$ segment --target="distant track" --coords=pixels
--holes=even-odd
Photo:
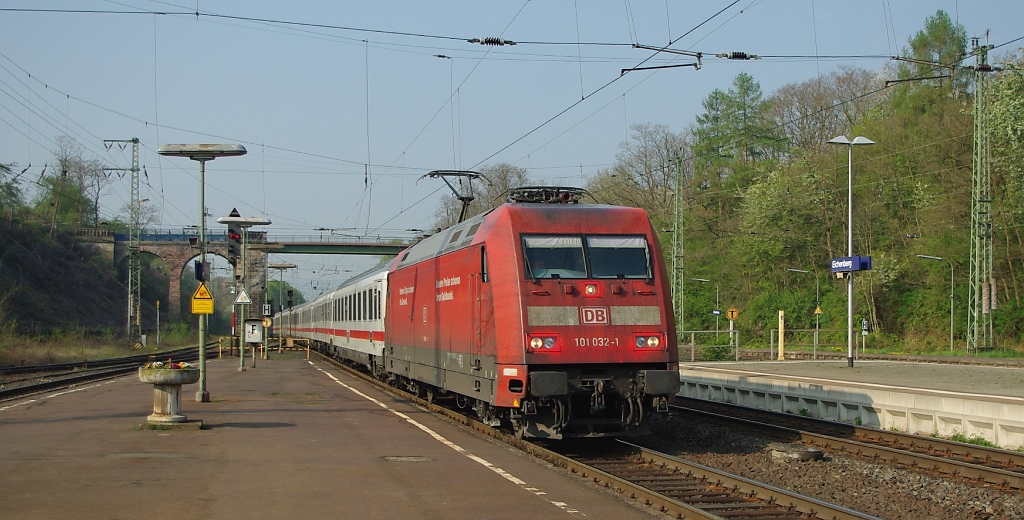
[[[1005,490],[1024,491],[1024,453],[963,443],[940,438],[927,437],[750,408],[731,404],[677,397],[676,405],[671,408],[678,413],[698,414],[705,420],[732,421],[747,429],[756,429],[776,436],[784,440],[856,457],[865,458],[915,471],[930,473],[946,478],[960,478]]]
[[[114,378],[133,372],[148,361],[152,357],[171,357],[181,361],[193,361],[198,359],[198,347],[190,347],[171,351],[94,361],[15,367],[0,367],[0,401],[4,401],[61,388],[66,388],[94,381]],[[10,375],[23,376],[12,380]]]

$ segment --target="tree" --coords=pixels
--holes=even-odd
[[[679,168],[686,168],[681,173],[686,181],[693,176],[683,159],[689,150],[689,145],[683,135],[673,133],[666,125],[644,123],[632,125],[631,139],[620,144],[615,164],[611,168],[600,171],[587,185],[588,191],[600,202],[642,208],[646,210],[657,227],[672,227],[676,174]],[[684,186],[688,186],[690,182],[684,182]]]
[[[66,136],[57,136],[57,149],[54,154],[57,167],[52,176],[42,178],[40,182],[41,191],[37,194],[35,206],[37,214],[42,218],[50,221],[51,230],[58,223],[70,226],[96,226],[99,221],[99,197],[109,181],[100,161],[84,158],[84,151],[77,142]]]
[[[908,39],[908,47],[902,50],[903,57],[908,61],[901,61],[897,69],[897,79],[902,80],[911,80],[900,83],[895,94],[895,108],[922,111],[928,111],[936,100],[950,94],[959,95],[966,93],[970,82],[970,70],[958,68],[966,54],[967,39],[964,27],[953,21],[945,11],[939,10],[935,15],[926,19],[924,28]]]
[[[998,74],[990,84],[988,102],[993,172],[993,189],[999,204],[995,206],[997,227],[1004,236],[1001,241],[1005,246],[1005,259],[996,266],[1003,293],[1011,297],[1016,309],[1017,321],[1024,321],[1024,280],[1021,275],[1024,264],[1024,237],[1021,229],[1024,224],[1024,71],[1024,58],[1017,57],[1003,61],[1004,72]],[[1004,326],[1009,320],[1003,318],[997,324]]]
[[[22,192],[18,183],[18,175],[15,175],[13,170],[14,164],[0,164],[0,208],[5,214],[9,215],[23,211],[25,208]]]
[[[786,147],[784,137],[769,116],[771,101],[763,99],[761,87],[749,74],[741,73],[734,78],[731,88],[726,92],[715,88],[702,103],[705,112],[697,116],[694,147],[696,169],[706,171],[714,185],[732,175],[749,173],[759,163],[766,160],[779,158]]]
[[[864,121],[871,109],[885,99],[881,93],[868,94],[877,89],[878,77],[875,73],[859,68],[841,68],[826,75],[801,82],[784,85],[769,97],[770,105],[768,116],[793,148],[804,152],[823,149],[830,138],[847,133],[850,129]]]

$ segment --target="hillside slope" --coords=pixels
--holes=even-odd
[[[90,249],[76,242],[73,236],[56,233],[53,238],[48,237],[47,230],[34,225],[0,221],[0,324],[7,332],[28,333],[44,333],[59,329],[111,329],[115,331],[124,326],[126,288],[117,279],[114,271],[101,263]]]

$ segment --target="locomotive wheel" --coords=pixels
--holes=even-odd
[[[524,419],[523,421],[514,421],[513,426],[514,434],[517,439],[522,440],[525,436],[527,429],[527,423]]]

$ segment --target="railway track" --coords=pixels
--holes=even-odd
[[[142,355],[96,361],[17,367],[0,367],[0,402],[57,389],[66,388],[94,381],[109,379],[133,372],[154,356],[147,354]],[[193,361],[198,359],[198,346],[158,353],[160,358],[169,357],[183,361]]]
[[[591,443],[564,443],[561,447],[549,446],[517,439],[513,434],[485,425],[458,411],[444,407],[388,385],[364,373],[318,353],[312,352],[321,360],[383,390],[495,439],[519,449],[595,484],[609,489],[676,518],[688,518],[752,520],[872,519],[876,517],[687,461],[622,441]]]
[[[927,437],[756,409],[731,404],[677,397],[677,403],[672,407],[677,413],[699,414],[703,420],[714,420],[741,424],[744,428],[755,429],[786,441],[862,458],[947,478],[957,478],[1007,491],[1024,491],[1024,453],[968,444],[940,438]]]
[[[622,440],[617,440],[610,443],[593,444],[582,451],[567,451],[562,448],[554,448],[563,458],[560,464],[572,472],[599,485],[603,485],[678,518],[734,519],[743,520],[765,519],[778,520],[833,519],[837,520],[877,518],[844,507],[822,501],[638,446]]]

